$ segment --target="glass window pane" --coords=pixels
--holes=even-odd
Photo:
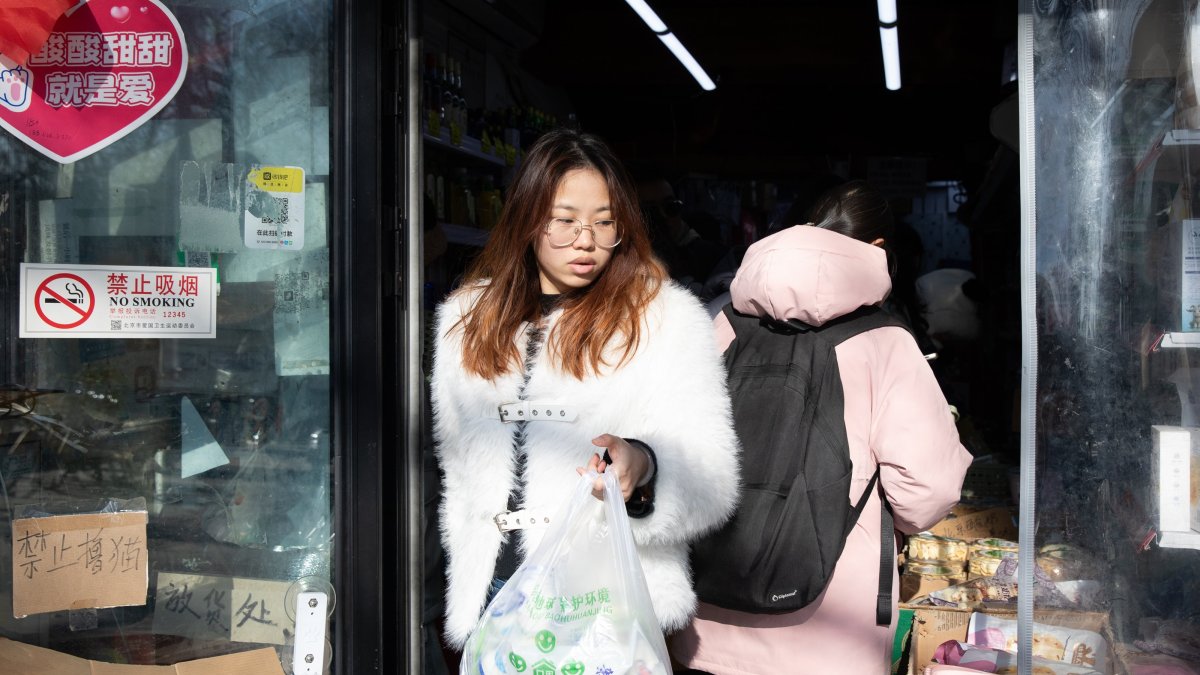
[[[0,636],[96,660],[137,664],[167,664],[266,645],[289,655],[294,622],[286,605],[298,590],[332,590],[332,541],[328,219],[331,4],[322,0],[195,1],[166,3],[182,28],[189,54],[186,78],[173,101],[137,129],[92,155],[66,165],[44,157],[5,132],[0,138],[0,246],[7,341],[0,386]],[[23,560],[14,560],[11,521],[24,516],[94,512],[113,500],[147,511],[144,560],[149,582],[145,599],[127,606],[93,609],[80,597],[78,607],[14,618],[9,608]],[[97,266],[134,275],[142,267],[217,270],[215,338],[187,339],[171,336],[173,318],[168,307],[102,304],[95,309],[138,337],[15,339],[20,263]]]
[[[1196,4],[1177,0],[1106,3],[1034,2],[1037,222],[1037,401],[1037,467],[1036,550],[1038,579],[1034,601],[1038,623],[1065,623],[1099,632],[1108,649],[1074,648],[1083,662],[1106,672],[1136,672],[1154,650],[1181,657],[1170,645],[1200,635],[1190,622],[1199,603],[1200,519],[1188,520],[1197,503],[1197,393],[1200,370],[1200,301],[1195,190],[1200,116],[1196,101],[1196,76],[1200,69]],[[1034,631],[1034,656],[1064,654],[1060,631]],[[1165,453],[1178,453],[1183,467],[1175,474],[1157,461]],[[1164,520],[1177,509],[1178,521]]]

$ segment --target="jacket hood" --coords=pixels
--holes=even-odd
[[[865,305],[878,304],[892,289],[885,251],[880,248],[831,231],[812,226],[799,225],[787,228],[752,244],[747,250],[730,290],[734,308],[742,313],[770,317],[783,321],[797,319],[810,325],[821,325]]]

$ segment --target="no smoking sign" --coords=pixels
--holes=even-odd
[[[214,338],[216,334],[216,270],[211,268],[22,264],[19,337],[27,338]]]
[[[34,299],[36,313],[49,327],[60,329],[70,329],[81,325],[90,318],[95,308],[95,295],[90,285],[82,278],[77,275],[68,273],[60,273],[47,278],[38,285]]]

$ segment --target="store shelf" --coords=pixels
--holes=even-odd
[[[489,231],[469,226],[450,223],[440,223],[441,227],[446,235],[448,242],[462,245],[482,247],[486,244],[489,236]]]
[[[1200,348],[1200,332],[1169,332],[1164,334],[1159,346],[1161,348]]]
[[[480,140],[475,138],[464,135],[461,140],[461,144],[455,144],[451,142],[448,130],[443,129],[440,136],[435,136],[426,131],[422,133],[423,139],[430,144],[480,161],[502,167],[506,165],[504,159],[496,155],[483,152]]]
[[[1135,166],[1129,180],[1131,180],[1156,163],[1164,153],[1177,153],[1181,150],[1167,150],[1171,148],[1177,148],[1183,146],[1200,145],[1200,130],[1192,129],[1173,129],[1165,132],[1157,137]]]
[[[1162,140],[1162,146],[1194,145],[1200,145],[1200,130],[1192,129],[1176,129],[1166,132]]]
[[[1192,531],[1187,532],[1171,531],[1159,532],[1158,539],[1158,545],[1163,548],[1167,548],[1200,549],[1200,532]]]

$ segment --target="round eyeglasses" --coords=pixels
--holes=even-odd
[[[608,249],[616,247],[620,241],[616,220],[598,220],[589,225],[576,218],[555,217],[546,225],[544,229],[550,244],[555,247],[564,247],[573,244],[585,228],[589,230],[593,240],[597,246]]]

